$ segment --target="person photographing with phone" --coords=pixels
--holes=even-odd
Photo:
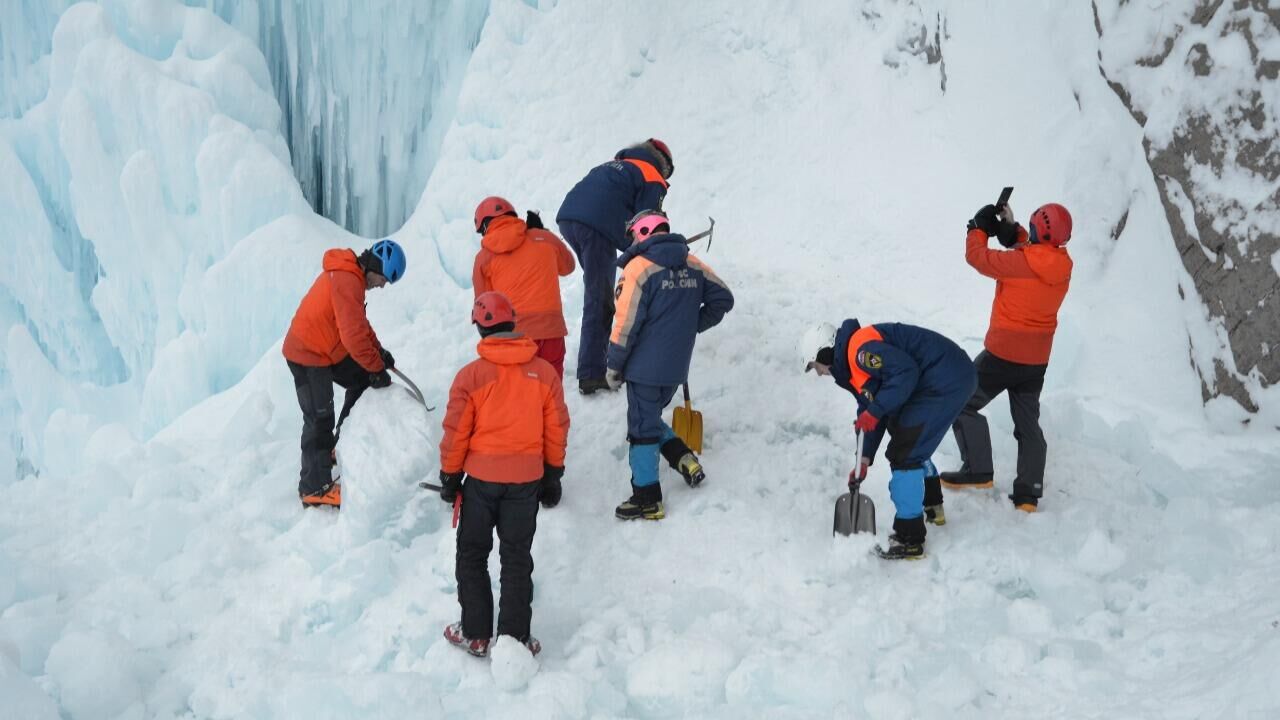
[[[985,347],[975,360],[979,386],[952,427],[962,460],[960,471],[941,473],[941,483],[950,488],[992,488],[994,475],[989,426],[980,411],[1001,392],[1007,392],[1018,445],[1017,473],[1009,499],[1017,509],[1036,513],[1041,496],[1048,447],[1039,423],[1039,403],[1057,324],[1057,314],[1068,291],[1073,263],[1065,247],[1072,234],[1072,218],[1066,207],[1055,203],[1045,204],[1032,213],[1028,229],[1015,222],[1008,200],[1013,188],[1005,188],[997,205],[984,205],[967,224],[966,261],[978,272],[997,281]],[[992,236],[1007,250],[995,250],[987,247]]]

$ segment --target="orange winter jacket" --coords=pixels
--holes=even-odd
[[[992,250],[987,247],[989,238],[983,231],[974,228],[967,233],[966,258],[968,263],[982,274],[995,279],[997,283],[989,327],[984,344],[993,355],[1010,362],[1033,365],[1048,364],[1053,338],[1057,325],[1057,314],[1068,290],[1073,264],[1065,248],[1042,244],[1026,244],[1026,231],[1019,226],[1019,244],[1009,251]]]
[[[443,424],[444,434],[440,444],[441,470],[451,473],[462,471],[480,480],[501,483],[526,483],[543,477],[544,463],[564,467],[569,420],[560,378],[550,364],[535,355],[537,346],[531,339],[504,333],[482,339],[477,347],[480,358],[463,367],[454,378]]]
[[[513,217],[503,216],[491,220],[473,266],[473,285],[476,297],[489,290],[501,292],[508,297],[516,311],[517,331],[533,340],[566,337],[567,330],[563,315],[558,276],[568,276],[575,268],[574,256],[556,235],[546,230],[527,228],[525,222]]]
[[[283,343],[283,354],[288,360],[304,366],[317,367],[334,365],[350,355],[362,367],[371,373],[382,371],[384,367],[380,351],[381,345],[366,317],[365,308],[366,283],[364,273],[358,264],[355,252],[349,249],[330,249],[323,256],[323,270],[299,305]]]

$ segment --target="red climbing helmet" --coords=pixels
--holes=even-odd
[[[474,303],[472,315],[473,323],[483,328],[489,328],[504,323],[513,323],[515,319],[515,311],[509,299],[500,292],[488,291],[477,297]]]
[[[495,217],[506,215],[516,216],[514,208],[510,202],[500,196],[490,196],[481,201],[475,209],[474,219],[475,231],[482,234],[485,222]]]
[[[1050,203],[1040,207],[1032,214],[1030,222],[1030,235],[1033,242],[1042,242],[1057,247],[1065,245],[1070,240],[1072,229],[1072,219],[1070,214],[1064,206],[1056,203]]]

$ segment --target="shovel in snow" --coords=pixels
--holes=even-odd
[[[865,532],[875,535],[876,529],[874,504],[870,498],[860,493],[860,486],[865,476],[849,481],[849,492],[839,496],[835,504],[835,512],[833,532],[846,536],[856,533]],[[859,431],[856,435],[856,445],[861,453],[861,440]]]
[[[684,407],[676,407],[673,412],[672,431],[695,453],[702,453],[703,427],[702,413],[692,409],[688,385],[686,382],[683,386]]]

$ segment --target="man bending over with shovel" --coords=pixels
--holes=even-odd
[[[694,487],[705,478],[701,464],[684,440],[676,436],[660,415],[680,385],[686,382],[696,335],[718,324],[734,304],[733,294],[705,263],[689,254],[685,237],[672,233],[667,216],[657,209],[639,212],[628,223],[626,233],[633,243],[618,261],[624,273],[616,288],[616,313],[607,356],[606,381],[612,390],[627,382],[627,417],[632,496],[616,508],[616,517],[625,520],[642,519],[659,520],[665,517],[658,475],[659,453]]]
[[[889,487],[896,515],[888,550],[877,547],[877,555],[888,560],[924,558],[925,506],[929,505],[932,520],[941,525],[941,489],[931,457],[976,386],[976,372],[967,354],[955,343],[934,331],[906,324],[884,323],[862,327],[856,319],[847,319],[838,329],[826,322],[808,331],[801,345],[809,359],[805,372],[812,369],[822,376],[832,375],[837,385],[855,396],[859,411],[854,427],[863,433],[864,440],[857,472],[859,480],[865,476],[886,430],[891,438],[886,453],[892,472]]]

